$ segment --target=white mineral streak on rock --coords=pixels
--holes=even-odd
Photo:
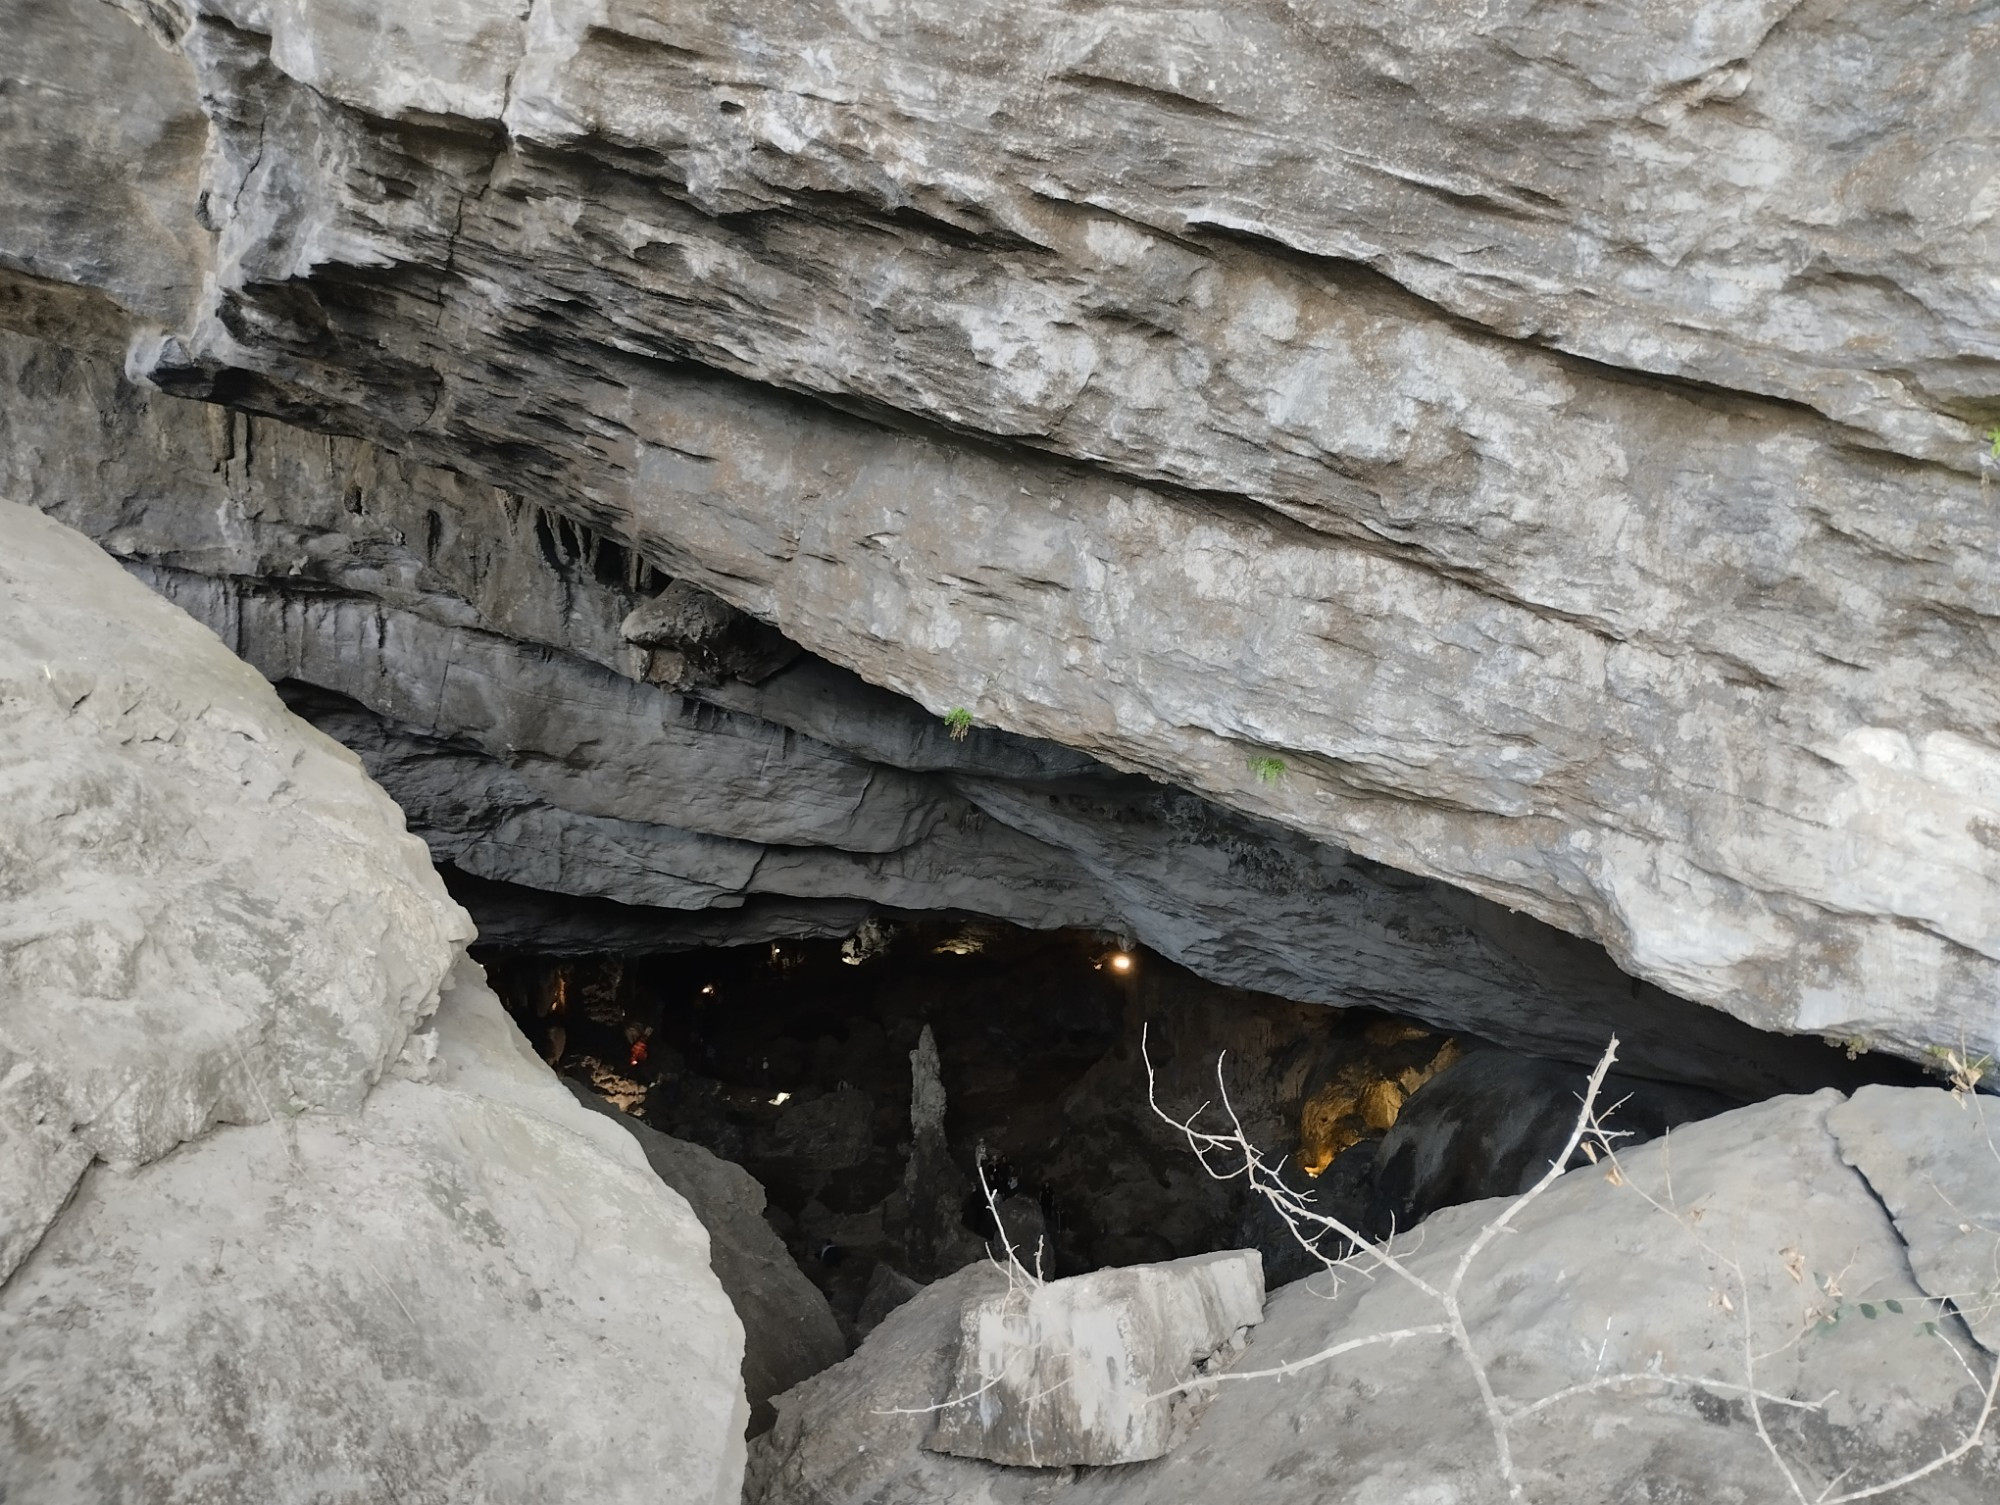
[[[1236,1250],[1147,1265],[1117,1267],[1048,1282],[1021,1281],[1006,1290],[969,1299],[961,1311],[957,1366],[927,1445],[934,1451],[1006,1464],[1051,1467],[1129,1463],[1163,1456],[1186,1436],[1212,1392],[1200,1388],[1175,1394],[1175,1387],[1222,1366],[1240,1350],[1244,1333],[1262,1319],[1264,1290],[1261,1262],[1255,1250]]]

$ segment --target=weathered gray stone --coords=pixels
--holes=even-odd
[[[957,1363],[926,1446],[935,1451],[1005,1464],[1053,1467],[1130,1463],[1162,1457],[1186,1437],[1209,1394],[1175,1391],[1184,1381],[1219,1370],[1241,1349],[1244,1336],[1263,1316],[1264,1284],[1258,1255],[1248,1250],[1209,1254],[1163,1264],[1119,1267],[1054,1281],[1023,1282],[967,1302],[961,1310]]]
[[[983,1259],[925,1287],[890,1311],[868,1335],[855,1356],[775,1398],[776,1425],[750,1444],[745,1478],[744,1505],[770,1501],[812,1501],[816,1505],[855,1505],[872,1500],[908,1502],[948,1500],[977,1464],[928,1451],[922,1446],[936,1420],[935,1403],[946,1395],[954,1367],[960,1313],[965,1303],[1006,1289],[1006,1277],[996,1266]]]
[[[1761,1502],[1791,1493],[1748,1410],[1744,1386],[1763,1391],[1762,1421],[1810,1500],[1838,1474],[1837,1496],[1928,1465],[1976,1424],[1988,1363],[1912,1274],[1906,1249],[1867,1182],[1844,1164],[1830,1119],[1842,1100],[1832,1092],[1766,1103],[1688,1127],[1620,1158],[1626,1184],[1614,1185],[1600,1164],[1564,1176],[1473,1261],[1461,1296],[1468,1330],[1509,1428],[1525,1498],[1570,1505],[1629,1499]],[[1388,1505],[1389,1501],[1496,1502],[1506,1499],[1491,1428],[1471,1371],[1443,1337],[1425,1333],[1305,1363],[1334,1344],[1438,1323],[1438,1307],[1388,1272],[1368,1278],[1316,1279],[1281,1289],[1186,1442],[1157,1462],[1078,1472],[1013,1469],[928,1453],[905,1415],[940,1364],[921,1344],[950,1348],[945,1314],[960,1297],[940,1284],[901,1307],[851,1360],[779,1400],[780,1424],[755,1450],[745,1497],[753,1505],[911,1505],[924,1500],[979,1500],[984,1505],[1138,1505],[1142,1502],[1253,1499],[1261,1505]],[[1415,1274],[1445,1281],[1500,1201],[1440,1212],[1399,1249]],[[1989,1446],[1904,1488],[1895,1499],[1973,1504],[2000,1488],[2000,1469]],[[1919,1111],[1902,1149],[1935,1143],[1915,1093],[1883,1091]],[[1302,1362],[1283,1382],[1250,1373]],[[1893,1112],[1876,1118],[1884,1135],[1898,1136]],[[1967,1356],[1967,1370],[1927,1320]]]
[[[670,1137],[618,1109],[572,1078],[564,1082],[579,1102],[615,1122],[637,1141],[654,1173],[687,1201],[709,1237],[710,1264],[744,1327],[743,1380],[750,1409],[748,1428],[752,1436],[767,1430],[775,1416],[770,1399],[846,1357],[846,1343],[825,1297],[803,1274],[764,1217],[765,1189],[746,1171],[697,1145]]]
[[[1400,9],[1081,12],[1039,4],[960,9],[692,6],[661,18],[612,0],[424,7],[391,20],[330,0],[272,8],[159,3],[178,58],[144,32],[35,57],[139,70],[154,48],[162,118],[207,117],[159,180],[200,172],[205,245],[162,240],[93,185],[130,180],[83,87],[14,129],[72,134],[79,215],[13,228],[1,255],[40,278],[23,300],[94,288],[133,313],[133,368],[174,389],[383,440],[583,520],[874,683],[1152,775],[1601,940],[1632,972],[1765,1026],[1867,1038],[1914,1055],[1940,1040],[1992,1046],[2000,754],[1993,749],[1994,512],[1981,491],[1979,426],[2000,415],[1984,155],[2000,115],[1967,18],[1898,6],[1507,10],[1472,23]],[[69,5],[17,1],[40,36],[71,34]],[[203,289],[178,323],[138,285]]]
[[[439,985],[472,927],[446,894],[395,806],[366,779],[352,754],[289,715],[267,684],[198,625],[130,579],[94,544],[36,512],[0,500],[0,909],[0,1163],[0,1279],[28,1253],[92,1157],[131,1167],[151,1161],[218,1122],[251,1123],[308,1108],[354,1109],[436,1001]]]
[[[93,1167],[63,1217],[0,1294],[0,1494],[35,1505],[319,1501],[335,1505],[478,1500],[536,1505],[579,1499],[734,1505],[743,1459],[742,1329],[708,1266],[708,1240],[685,1202],[661,1185],[628,1135],[572,1102],[468,965],[439,1005],[430,1080],[384,1079],[357,1112],[313,1112],[250,1126],[222,1127],[135,1171]]]
[[[1956,1097],[1942,1090],[1900,1091],[1873,1086],[1863,1088],[1828,1116],[1844,1161],[1862,1174],[1893,1217],[1916,1278],[1930,1296],[1949,1302],[1987,1352],[2000,1357],[2000,1145],[1996,1145],[1994,1099],[1982,1096]]]
[[[56,515],[85,529],[274,674],[313,677],[355,699],[333,702],[288,683],[292,704],[361,754],[444,862],[493,882],[623,901],[621,910],[526,902],[516,888],[472,898],[489,944],[644,950],[853,928],[867,905],[976,912],[1028,924],[1114,927],[1215,978],[1304,1000],[1377,1005],[1573,1059],[1592,1060],[1613,1028],[1644,1069],[1757,1093],[1825,1079],[1821,1047],[1781,1048],[1726,1019],[1631,982],[1599,949],[1448,886],[1389,871],[1325,844],[1040,742],[978,727],[962,741],[919,706],[809,655],[760,685],[731,679],[696,691],[703,705],[638,684],[645,670],[616,632],[657,574],[605,540],[492,490],[359,444],[143,392],[103,365],[39,342],[0,335],[1,389],[37,394],[37,402],[0,402],[0,478]],[[562,713],[542,720],[470,701],[473,725],[455,723],[458,698],[439,695],[461,641],[520,665]],[[904,790],[902,808],[942,812],[925,836],[889,852],[853,852],[855,790]],[[679,729],[667,747],[634,746],[633,695]],[[369,623],[309,652],[310,628]],[[706,769],[724,769],[733,800],[706,793]],[[712,918],[657,906],[715,906]]]

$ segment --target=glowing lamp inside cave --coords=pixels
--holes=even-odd
[[[1133,969],[1135,964],[1133,956],[1129,952],[1118,951],[1111,954],[1108,960],[1110,968],[1116,973],[1122,975],[1129,974]]]

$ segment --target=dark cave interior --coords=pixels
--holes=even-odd
[[[543,1058],[657,1129],[744,1166],[768,1191],[766,1216],[856,1342],[898,1296],[981,1256],[993,1228],[977,1178],[983,1169],[1009,1237],[1053,1276],[1244,1246],[1260,1249],[1271,1286],[1319,1267],[1241,1181],[1209,1177],[1174,1126],[1148,1108],[1148,1056],[1161,1109],[1180,1118],[1219,1100],[1218,1071],[1244,1128],[1322,1208],[1375,1235],[1412,1225],[1437,1207],[1512,1191],[1548,1163],[1572,1121],[1585,1068],[1528,1057],[1368,1009],[1335,1009],[1219,986],[1113,935],[1079,930],[1031,931],[984,919],[871,920],[854,935],[637,955],[478,954],[508,1009]],[[1735,1106],[1736,1099],[1696,1087],[1618,1078],[1606,1098],[1622,1102],[1613,1124],[1640,1137]],[[1912,1076],[1914,1068],[1827,1049],[1823,1085]],[[942,1135],[913,1121],[914,1073],[943,1088]],[[1451,1136],[1427,1156],[1413,1153],[1424,1137]]]

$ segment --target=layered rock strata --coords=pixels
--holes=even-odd
[[[285,688],[292,707],[359,753],[442,861],[474,881],[462,889],[489,944],[632,951],[852,929],[869,907],[979,913],[1025,925],[1116,928],[1218,980],[1312,1002],[1375,1005],[1533,1050],[1588,1061],[1614,1028],[1641,1067],[1749,1095],[1820,1080],[1819,1045],[1789,1050],[1619,973],[1601,951],[1445,884],[1413,877],[1051,744],[984,728],[956,740],[939,717],[818,658],[734,660],[678,690],[648,679],[659,651],[629,642],[624,624],[668,586],[642,557],[505,492],[351,441],[145,392],[100,359],[0,333],[0,375],[37,402],[0,402],[0,484],[93,536]],[[590,909],[532,903],[522,889],[623,905]]]
[[[1396,8],[1074,11],[1061,7],[676,7],[670,26],[646,7],[575,0],[378,11],[158,0],[132,28],[85,0],[20,1],[25,109],[9,117],[11,322],[130,345],[130,369],[172,390],[387,442],[607,533],[876,685],[1074,748],[1599,940],[1633,973],[1767,1027],[1863,1037],[1915,1054],[1943,1040],[1993,1043],[2000,771],[1994,728],[1995,529],[1979,429],[1998,418],[1990,174],[1995,84],[1978,62],[1983,21],[1889,5],[1512,9],[1471,21]],[[85,62],[131,81],[129,122],[58,82]]]

